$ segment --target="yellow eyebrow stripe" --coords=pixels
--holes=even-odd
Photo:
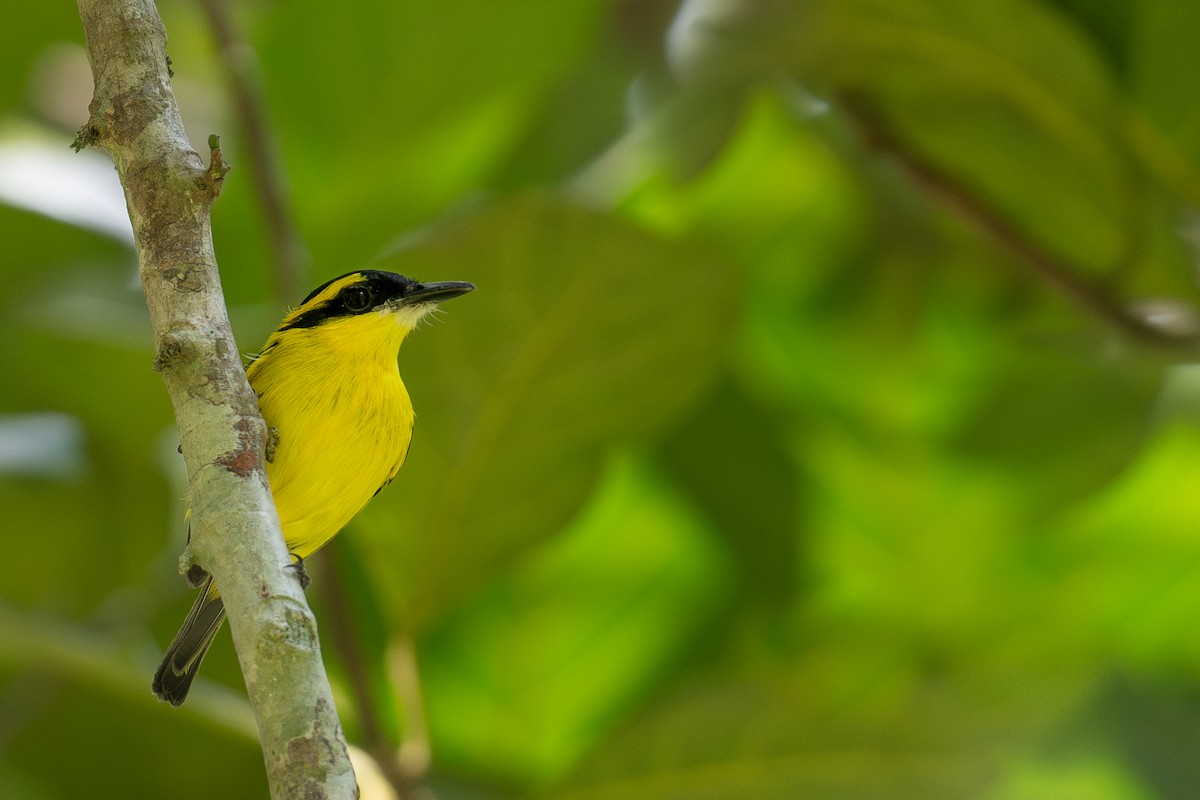
[[[289,313],[282,322],[280,327],[286,327],[293,323],[300,315],[333,299],[340,291],[346,287],[363,281],[363,276],[357,272],[345,276],[328,284],[316,295],[310,298]]]

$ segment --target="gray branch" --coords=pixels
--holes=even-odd
[[[174,407],[189,478],[193,559],[210,572],[221,590],[263,748],[273,798],[356,798],[356,782],[320,656],[316,625],[289,561],[263,468],[267,432],[242,367],[227,318],[211,237],[210,209],[227,169],[214,136],[211,163],[206,166],[187,140],[170,85],[165,29],[152,0],[78,0],[95,86],[90,115],[74,146],[103,148],[113,158],[124,187],[156,346],[155,369],[161,372]]]

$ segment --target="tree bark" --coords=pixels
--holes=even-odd
[[[111,154],[120,176],[134,230],[140,276],[151,318],[156,350],[154,366],[162,375],[173,404],[189,478],[192,536],[183,567],[199,564],[212,574],[221,590],[263,748],[272,798],[356,798],[357,787],[320,654],[315,622],[290,563],[263,469],[267,432],[245,374],[228,322],[211,237],[210,209],[227,170],[213,136],[211,164],[206,166],[187,140],[170,85],[165,29],[152,0],[78,0],[95,86],[88,123],[82,128],[74,147],[96,146]]]

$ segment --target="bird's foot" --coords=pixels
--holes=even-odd
[[[284,568],[294,570],[302,591],[306,591],[311,583],[311,579],[307,573],[304,564],[304,559],[294,554],[291,556],[296,560]]]

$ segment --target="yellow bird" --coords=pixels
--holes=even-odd
[[[397,357],[403,340],[440,302],[474,290],[468,282],[422,283],[391,272],[363,270],[336,277],[314,290],[282,322],[247,368],[248,381],[257,395],[264,420],[276,432],[276,447],[265,469],[289,553],[302,561],[333,538],[399,472],[409,449],[414,418],[411,402],[398,370]],[[159,698],[179,707],[184,702],[195,675],[225,616],[222,599],[209,576],[155,675],[152,689]]]

